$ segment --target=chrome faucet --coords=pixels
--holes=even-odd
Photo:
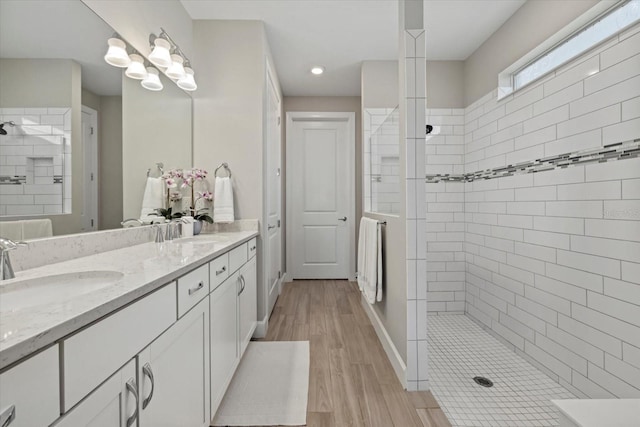
[[[180,220],[172,220],[171,222],[167,224],[165,239],[166,241],[170,241],[176,238],[180,238],[181,237],[180,228],[180,224],[181,226]]]
[[[157,224],[152,224],[152,228],[156,229],[155,243],[162,243],[164,242],[164,238],[162,232],[162,228]]]
[[[27,246],[27,243],[23,242],[16,242],[6,238],[0,237],[0,251],[1,255],[0,264],[0,274],[1,280],[6,280],[15,278],[15,274],[11,264],[9,252],[16,249],[20,246]]]

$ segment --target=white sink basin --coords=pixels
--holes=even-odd
[[[0,287],[0,312],[15,311],[47,304],[55,304],[68,301],[80,296],[111,286],[121,280],[124,274],[114,271],[91,271],[89,272],[79,272],[25,279],[12,282]]]

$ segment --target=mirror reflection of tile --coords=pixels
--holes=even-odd
[[[71,177],[71,109],[67,107],[41,107],[39,108],[0,108],[0,120],[15,122],[15,126],[6,129],[8,134],[0,137],[0,216],[15,216],[70,213],[71,207],[71,193],[70,189]]]

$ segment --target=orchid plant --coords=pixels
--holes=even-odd
[[[208,173],[205,169],[194,168],[192,169],[171,169],[162,175],[166,185],[166,193],[167,209],[158,209],[158,214],[168,219],[179,218],[185,215],[191,215],[196,220],[206,221],[212,224],[213,220],[208,214],[208,208],[204,207],[197,209],[197,202],[202,199],[206,202],[210,202],[214,199],[212,193],[208,191],[201,192],[197,192],[198,197],[196,198],[195,186],[197,182],[202,181],[207,177]],[[189,188],[190,192],[190,206],[183,212],[172,212],[173,204],[183,199],[182,190]],[[179,187],[179,191],[175,190]]]

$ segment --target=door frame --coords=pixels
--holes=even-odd
[[[356,199],[355,188],[356,178],[355,149],[355,112],[286,112],[286,171],[292,170],[293,162],[292,156],[293,124],[297,121],[319,121],[324,122],[343,121],[347,122],[349,148],[347,163],[351,166],[348,175],[348,182],[349,202],[348,215],[353,220],[349,222],[348,228],[349,234],[349,281],[356,281],[356,244],[355,240],[356,232]],[[293,184],[288,172],[285,177],[286,183],[286,256],[288,276],[286,280],[292,280],[293,253],[291,250],[293,246],[293,204],[289,202],[293,194]]]
[[[87,231],[94,231],[99,230],[99,173],[100,175],[98,156],[99,158],[98,134],[99,130],[98,125],[98,111],[83,104],[81,108],[81,114],[88,114],[90,118],[89,122],[92,128],[91,136],[88,141],[84,141],[84,135],[82,135],[83,159],[83,210],[83,227],[87,226],[90,227]],[[89,165],[94,172],[93,180],[87,182],[86,177],[86,169]],[[85,146],[91,149],[90,165],[87,164],[87,156]],[[92,204],[87,203],[87,193],[92,193]],[[89,223],[94,218],[94,224]]]
[[[278,295],[271,301],[269,277],[269,272],[272,255],[269,248],[269,234],[267,229],[269,218],[269,211],[268,213],[270,190],[269,185],[268,154],[269,144],[268,125],[263,126],[264,135],[263,168],[263,183],[264,189],[263,210],[264,237],[262,240],[262,245],[264,254],[262,267],[264,292],[265,315],[265,319],[261,321],[265,323],[265,334],[268,321],[277,299],[281,292],[284,273],[284,267],[282,258],[283,234],[282,228],[280,226],[280,269],[281,275],[275,287],[274,292]],[[264,114],[264,123],[266,124],[269,118],[269,86],[273,87],[277,99],[278,107],[278,126],[280,153],[280,162],[282,163],[282,96],[277,78],[270,61],[267,56],[265,59],[265,69]],[[279,207],[279,220],[282,224],[282,197],[283,193],[282,172],[278,181],[278,190],[280,194]],[[258,335],[262,332],[262,325],[259,319],[259,325],[260,329]],[[280,164],[280,170],[282,170],[282,164]]]

